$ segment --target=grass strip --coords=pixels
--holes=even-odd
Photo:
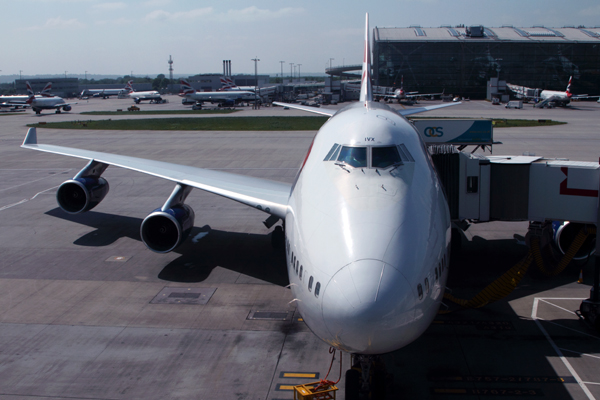
[[[166,130],[227,131],[317,131],[326,121],[328,117],[310,117],[255,117],[181,118],[135,119],[120,120],[72,121],[29,124],[30,127],[61,129],[115,130]]]
[[[193,110],[189,109],[183,110],[142,110],[138,111],[130,112],[125,109],[125,111],[94,111],[82,112],[79,114],[86,115],[105,115],[109,116],[114,115],[168,115],[191,114],[195,115],[210,114],[228,114],[240,111],[236,109],[219,109]]]

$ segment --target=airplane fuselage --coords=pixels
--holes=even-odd
[[[49,97],[40,96],[36,96],[30,103],[31,108],[38,114],[43,110],[56,110],[57,113],[60,113],[60,110],[69,111],[71,110],[71,105],[66,103],[63,98],[57,96]]]
[[[435,317],[442,298],[448,271],[450,234],[450,218],[447,203],[429,155],[413,125],[388,107],[374,102],[363,103],[359,102],[343,109],[330,119],[318,132],[293,188],[285,221],[287,266],[298,309],[309,328],[324,341],[342,350],[363,354],[381,354],[401,348],[419,337]]]
[[[256,97],[255,92],[236,90],[229,91],[201,92],[190,93],[185,95],[186,98],[194,100],[197,102],[208,102],[215,103],[232,102],[236,103],[248,101],[254,101]]]
[[[145,91],[141,92],[131,92],[127,95],[137,103],[139,103],[142,101],[148,100],[152,102],[153,101],[162,101],[162,98],[159,92],[155,91]]]
[[[544,90],[540,92],[540,97],[543,102],[547,100],[564,106],[570,103],[570,98],[567,92],[561,91]]]

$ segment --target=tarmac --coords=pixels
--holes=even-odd
[[[0,399],[46,400],[53,399],[293,399],[292,386],[325,378],[331,362],[329,347],[309,331],[297,313],[288,285],[284,253],[271,247],[269,231],[262,223],[266,214],[218,196],[194,190],[186,201],[196,212],[195,227],[186,243],[169,254],[149,252],[139,238],[140,221],[169,197],[173,183],[111,166],[103,175],[112,187],[104,201],[90,212],[71,216],[59,210],[55,198],[56,188],[86,165],[82,160],[20,149],[28,124],[43,121],[162,117],[124,112],[122,116],[80,116],[81,111],[127,109],[131,100],[79,100],[70,113],[34,115],[32,111],[11,115],[0,114],[0,382]],[[542,279],[530,272],[508,298],[475,310],[459,310],[439,316],[421,338],[403,349],[382,356],[388,373],[386,399],[486,399],[534,396],[549,399],[600,399],[600,335],[581,322],[575,313],[582,299],[589,297],[593,267],[593,261],[572,267],[554,279]],[[38,129],[39,142],[136,156],[291,182],[316,132],[97,131]],[[580,101],[565,109],[508,109],[482,101],[472,101],[418,116],[486,117],[560,120],[569,124],[543,127],[494,129],[494,155],[527,153],[583,161],[598,161],[600,154],[598,126],[600,104]],[[527,233],[527,222],[492,222],[472,225],[465,233],[460,254],[453,254],[448,285],[455,297],[470,298],[524,257],[528,250],[513,237]],[[232,116],[303,115],[307,113],[275,107],[243,108]],[[142,110],[183,108],[178,97],[169,95],[167,104],[141,104]],[[343,354],[338,398],[344,399],[344,371],[350,367],[350,355]],[[328,378],[335,381],[340,377],[338,354]],[[575,282],[583,270],[584,284]]]

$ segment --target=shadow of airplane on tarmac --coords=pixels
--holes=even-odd
[[[195,226],[186,240],[173,251],[181,256],[166,265],[158,275],[159,279],[174,282],[203,282],[217,266],[231,270],[275,285],[284,286],[289,284],[286,268],[284,249],[273,249],[269,235],[240,233],[215,230],[207,225],[200,228]],[[58,207],[45,213],[47,215],[94,228],[95,230],[82,236],[74,241],[74,245],[94,247],[109,246],[121,238],[126,237],[134,240],[141,241],[139,230],[143,219],[91,211],[76,215],[67,214]]]

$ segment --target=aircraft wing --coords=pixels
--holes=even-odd
[[[427,106],[423,107],[418,107],[407,109],[400,110],[396,110],[400,115],[405,116],[409,115],[437,109],[461,104],[461,102],[454,102],[452,103],[448,103],[444,104]]]
[[[127,156],[52,145],[38,144],[36,129],[30,128],[21,147],[29,149],[96,161],[102,163],[116,166],[148,174],[196,188],[228,198],[284,219],[291,189],[291,184],[225,172]]]
[[[440,96],[444,94],[443,92],[437,93],[423,93],[423,94],[416,92],[406,93],[405,97],[410,98],[421,97],[436,96]]]
[[[296,109],[309,112],[328,116],[330,117],[334,115],[338,110],[319,108],[307,106],[298,105],[294,104],[277,102],[273,102],[274,105]]]
[[[5,108],[14,107],[12,108],[18,107],[27,108],[25,107],[30,107],[30,105],[25,103],[26,102],[12,101],[10,102],[8,102],[0,103],[0,108]]]

